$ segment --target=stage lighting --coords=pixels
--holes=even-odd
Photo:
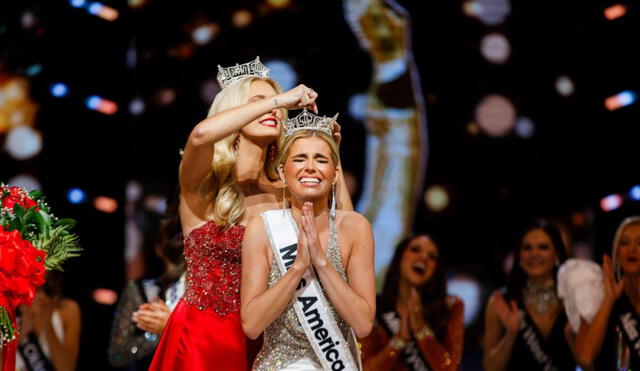
[[[480,46],[481,53],[485,59],[492,63],[499,64],[505,63],[508,59],[510,55],[510,43],[504,35],[497,33],[491,33],[484,36],[481,41]]]
[[[118,294],[113,290],[103,288],[99,288],[94,290],[92,296],[95,302],[100,304],[107,305],[112,305],[116,303],[118,299]]]
[[[138,182],[134,180],[130,180],[127,184],[126,189],[126,201],[129,202],[136,202],[141,198],[143,194],[143,190],[142,187],[139,182]]]
[[[636,93],[630,90],[626,90],[617,94],[613,96],[608,97],[605,101],[605,107],[611,111],[633,104],[636,101],[637,97]]]
[[[14,186],[20,187],[25,189],[28,191],[39,190],[43,189],[40,183],[35,177],[25,174],[19,174],[10,179],[8,182],[9,185]]]
[[[529,138],[533,136],[535,130],[535,126],[533,122],[530,118],[526,117],[520,117],[516,122],[515,127],[515,131],[517,135],[523,138]]]
[[[117,19],[119,15],[118,11],[115,9],[98,2],[93,2],[88,5],[87,10],[90,14],[95,15],[108,21],[113,21]]]
[[[137,97],[137,98],[132,99],[129,105],[129,110],[132,115],[137,116],[141,115],[144,112],[145,108],[145,104],[143,100],[141,98]]]
[[[508,98],[497,94],[491,94],[482,99],[478,104],[475,110],[475,120],[480,128],[488,135],[494,137],[500,137],[506,135],[513,129],[516,118],[516,109]]]
[[[348,108],[351,116],[355,119],[360,120],[364,120],[366,114],[367,104],[367,95],[363,93],[353,94],[349,100]]]
[[[236,11],[235,11],[232,16],[232,24],[237,28],[244,28],[248,26],[253,20],[253,14],[247,10],[245,9],[241,9]]]
[[[56,97],[62,97],[66,96],[69,92],[68,86],[63,83],[55,83],[51,86],[50,90],[51,94]]]
[[[118,203],[115,199],[108,197],[104,196],[100,196],[95,198],[94,202],[94,206],[96,209],[105,213],[111,213],[115,212],[118,208]]]
[[[603,211],[607,212],[612,211],[618,208],[622,205],[623,200],[621,196],[617,194],[612,194],[601,199],[600,205],[603,210]]]
[[[42,139],[40,133],[28,126],[19,126],[10,131],[6,139],[6,144],[5,144],[7,152],[13,157],[18,160],[26,160],[34,156],[40,152],[42,148]]]
[[[293,88],[297,82],[297,76],[294,70],[289,63],[279,60],[273,60],[265,62],[265,66],[270,69],[270,74],[271,78],[278,82],[282,88],[282,89],[286,91]]]
[[[439,212],[443,210],[448,206],[449,202],[449,196],[445,188],[438,185],[434,185],[427,189],[424,195],[424,200],[426,205],[431,211],[435,212]]]
[[[640,185],[636,185],[632,187],[629,193],[630,200],[631,199],[635,201],[640,201]]]
[[[218,32],[219,26],[213,23],[201,25],[194,29],[191,35],[193,40],[195,44],[200,45],[206,45],[215,37]]]
[[[76,8],[83,8],[87,3],[87,1],[85,0],[70,0],[69,2],[71,6],[75,7]]]
[[[266,3],[270,6],[275,9],[281,9],[285,8],[290,5],[291,1],[292,0],[267,0]]]
[[[574,93],[575,89],[574,85],[572,81],[569,77],[565,75],[560,75],[556,81],[555,86],[555,87],[559,94],[566,97],[571,95]]]
[[[627,9],[624,5],[620,4],[616,4],[609,7],[604,10],[604,14],[606,19],[610,20],[614,20],[621,17],[625,15],[627,11]]]
[[[71,188],[67,193],[67,199],[70,203],[75,204],[80,204],[86,201],[86,194],[82,189],[78,188]]]
[[[104,114],[111,115],[117,112],[118,107],[116,103],[114,102],[95,95],[87,97],[86,102],[87,108],[100,112]]]

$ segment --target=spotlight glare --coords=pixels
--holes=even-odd
[[[603,198],[600,203],[600,205],[603,210],[603,211],[607,212],[615,210],[621,206],[623,201],[621,196],[617,194],[613,194]]]
[[[58,97],[63,97],[67,95],[69,91],[68,86],[63,83],[54,83],[51,87],[50,91],[53,96]]]
[[[67,197],[68,201],[72,204],[80,204],[86,201],[86,194],[82,189],[78,188],[71,188],[67,193]]]
[[[606,98],[605,103],[606,108],[611,111],[633,104],[636,101],[637,97],[636,93],[630,90],[626,90],[619,93],[613,96]]]
[[[630,198],[635,201],[640,201],[640,185],[636,185],[632,187],[629,193]]]
[[[464,302],[464,324],[467,326],[475,321],[483,305],[481,297],[481,285],[474,279],[463,276],[457,276],[447,280],[447,290],[450,295],[458,296]]]

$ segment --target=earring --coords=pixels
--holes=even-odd
[[[285,201],[286,193],[286,181],[283,181],[282,194],[282,208],[283,210],[286,209],[286,199]]]
[[[330,212],[330,217],[334,219],[335,219],[336,211],[336,206],[335,187],[335,183],[333,183],[332,186],[332,200]]]
[[[277,146],[273,143],[269,145],[269,151],[268,149],[269,157],[269,163],[272,164],[275,162],[276,147]]]

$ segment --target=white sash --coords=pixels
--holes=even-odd
[[[344,338],[329,307],[329,303],[322,291],[314,270],[310,268],[304,274],[292,300],[299,320],[317,356],[325,370],[359,370],[359,362],[354,361],[347,342]],[[271,247],[281,273],[284,275],[294,262],[297,254],[298,230],[290,210],[280,210],[267,211],[261,214],[269,239]]]

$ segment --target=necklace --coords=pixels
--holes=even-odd
[[[525,302],[529,307],[535,310],[538,315],[543,315],[551,307],[555,307],[558,303],[558,299],[556,291],[555,283],[553,280],[549,280],[542,284],[534,284],[528,281],[523,291]]]

